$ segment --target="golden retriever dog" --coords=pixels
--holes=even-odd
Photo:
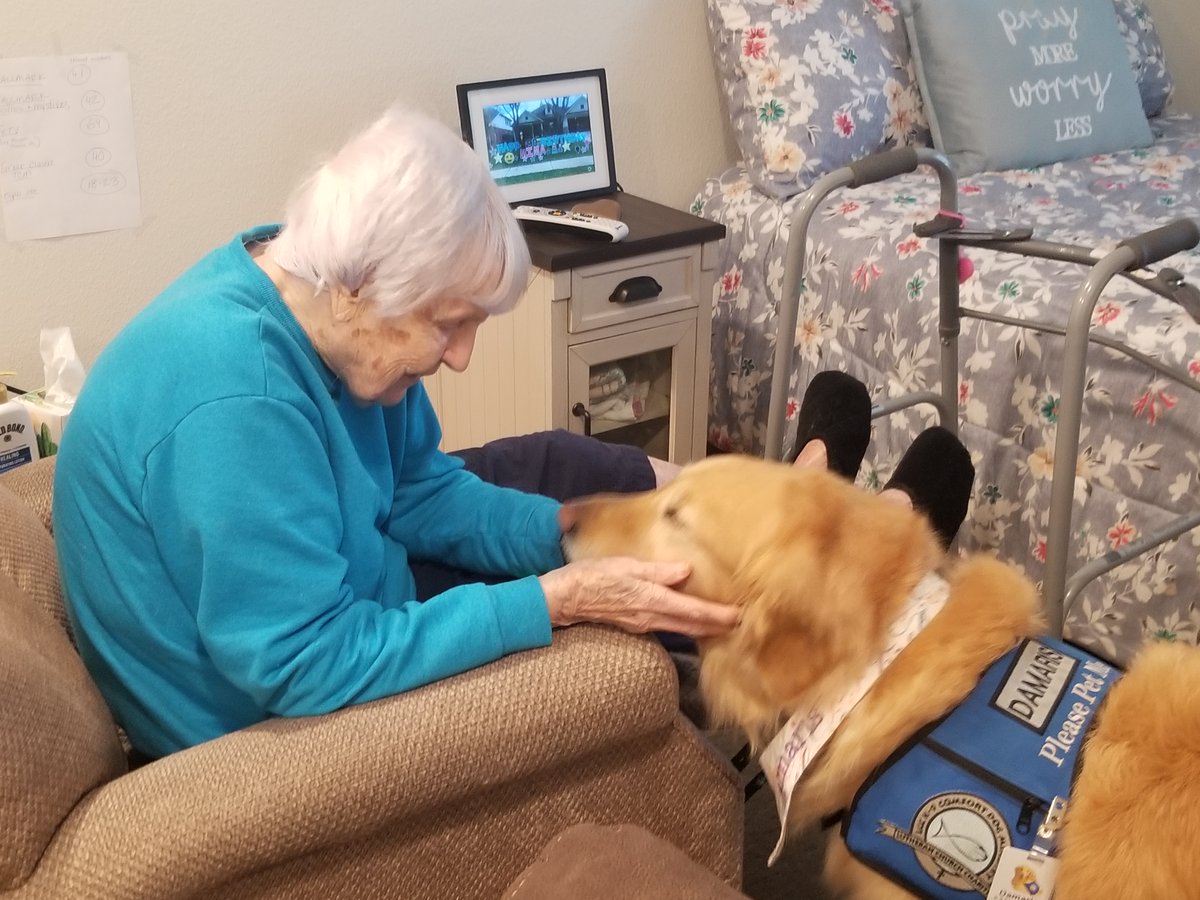
[[[919,728],[942,717],[966,696],[992,661],[1045,628],[1035,587],[1013,568],[984,555],[948,562],[923,516],[820,470],[738,456],[719,456],[687,466],[674,481],[646,494],[589,497],[566,505],[564,546],[569,559],[616,555],[689,562],[693,570],[681,589],[708,600],[736,604],[743,610],[740,624],[727,636],[701,641],[701,689],[715,723],[737,724],[760,749],[797,707],[841,693],[883,649],[888,627],[919,580],[940,566],[950,587],[946,605],[888,668],[836,731],[794,790],[789,828],[795,832],[848,807],[865,778]],[[1085,749],[1085,766],[1069,806],[1056,900],[1098,896],[1149,897],[1200,895],[1200,656],[1196,648],[1156,647],[1112,690]],[[909,897],[908,893],[855,861],[832,829],[825,878],[850,896],[868,898]]]

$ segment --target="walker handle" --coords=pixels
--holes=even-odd
[[[846,166],[851,170],[853,180],[846,186],[854,188],[884,180],[913,171],[919,166],[916,148],[911,147],[903,147],[870,155],[850,163]]]
[[[1158,228],[1119,242],[1119,246],[1124,246],[1133,250],[1136,258],[1133,268],[1141,268],[1166,258],[1176,253],[1193,248],[1200,242],[1200,230],[1195,221],[1189,218],[1181,218]]]

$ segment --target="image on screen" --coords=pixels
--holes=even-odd
[[[488,162],[492,176],[498,185],[505,186],[595,172],[591,119],[587,94],[574,94],[485,105],[483,111]]]

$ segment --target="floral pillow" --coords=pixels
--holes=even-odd
[[[1149,118],[1163,113],[1173,88],[1173,83],[1168,71],[1160,38],[1148,8],[1144,0],[1114,0],[1119,26],[1137,81],[1145,113]]]
[[[818,177],[863,156],[895,146],[928,145],[930,140],[903,21],[893,0],[708,0],[709,26],[716,66],[725,92],[732,125],[747,168],[758,186],[775,197],[787,198],[809,187]]]

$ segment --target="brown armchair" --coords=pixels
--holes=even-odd
[[[0,475],[0,897],[153,900],[226,897],[495,898],[557,832],[579,822],[635,823],[664,838],[736,887],[741,876],[742,796],[734,772],[678,712],[675,669],[656,642],[589,625],[557,631],[551,648],[516,655],[420,690],[318,717],[272,720],[129,771],[118,730],[68,638],[49,521],[53,458]]]

